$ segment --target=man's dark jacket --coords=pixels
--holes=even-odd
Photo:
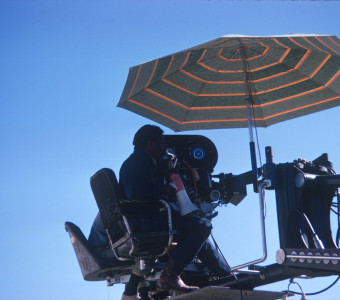
[[[119,183],[122,195],[122,199],[151,201],[156,201],[165,195],[166,186],[164,180],[165,178],[157,166],[156,162],[149,153],[142,149],[135,147],[134,151],[130,156],[123,164],[120,170],[119,178]]]

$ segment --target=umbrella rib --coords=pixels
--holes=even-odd
[[[326,84],[327,88],[328,87],[336,80],[339,75],[340,77],[340,69]]]
[[[133,93],[139,78],[141,72],[142,66],[141,64],[138,69],[138,71],[134,81],[134,83],[129,94],[128,99],[131,98],[131,97]]]
[[[339,55],[340,53],[334,49],[332,48],[319,38],[320,37],[315,36],[316,39],[327,48],[334,52],[335,53]],[[320,48],[311,42],[308,38],[304,37],[302,37],[306,42],[320,51],[328,54],[328,52]],[[302,45],[294,39],[290,37],[288,37],[289,40],[294,43],[300,47],[306,49],[310,49],[305,46]],[[334,43],[338,46],[334,40],[329,37],[328,38]]]
[[[308,39],[305,37],[303,37],[304,40],[311,45],[317,49],[322,52],[327,53],[326,51],[320,48],[313,43]]]
[[[336,42],[333,38],[333,37],[328,36],[328,39],[338,47],[340,48],[340,44]]]
[[[183,67],[187,62],[190,56],[191,52],[191,51],[186,54],[185,58],[181,64],[181,67],[180,65],[179,69],[169,73],[170,70],[174,61],[176,58],[176,54],[172,54],[170,60],[169,64],[166,70],[162,76],[161,75],[161,79],[163,79],[168,76],[172,74],[177,72],[177,71],[182,69]]]
[[[148,80],[148,81],[145,86],[149,86],[150,83],[153,77],[157,67],[159,60],[157,59],[154,64],[153,69]]]
[[[333,49],[318,37],[315,38],[326,47],[337,54],[338,55],[340,55],[340,52],[337,51]]]
[[[171,59],[169,64],[165,72],[162,77],[163,78],[165,78],[167,76],[170,69],[175,58],[175,55],[171,55]]]

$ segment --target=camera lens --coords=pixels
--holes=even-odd
[[[205,156],[205,150],[201,147],[195,147],[192,152],[193,156],[195,159],[200,160],[204,158]]]

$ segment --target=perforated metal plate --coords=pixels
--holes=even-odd
[[[242,291],[242,298],[240,290],[233,290],[229,288],[223,287],[213,286],[209,286],[211,287],[206,287],[194,292],[187,294],[183,294],[170,299],[178,300],[182,299],[189,300],[193,299],[200,300],[210,300],[214,299],[215,300],[219,299],[228,300],[235,300],[239,299],[250,300],[267,300],[282,299],[284,293],[280,292],[262,291],[252,290],[254,291]]]

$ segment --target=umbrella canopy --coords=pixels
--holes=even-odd
[[[118,105],[157,122],[176,131],[203,129],[249,127],[250,121],[259,127],[265,127],[286,120],[340,105],[340,41],[336,36],[315,35],[292,35],[288,36],[264,37],[225,36],[189,49],[142,64],[131,68],[125,87]]]

